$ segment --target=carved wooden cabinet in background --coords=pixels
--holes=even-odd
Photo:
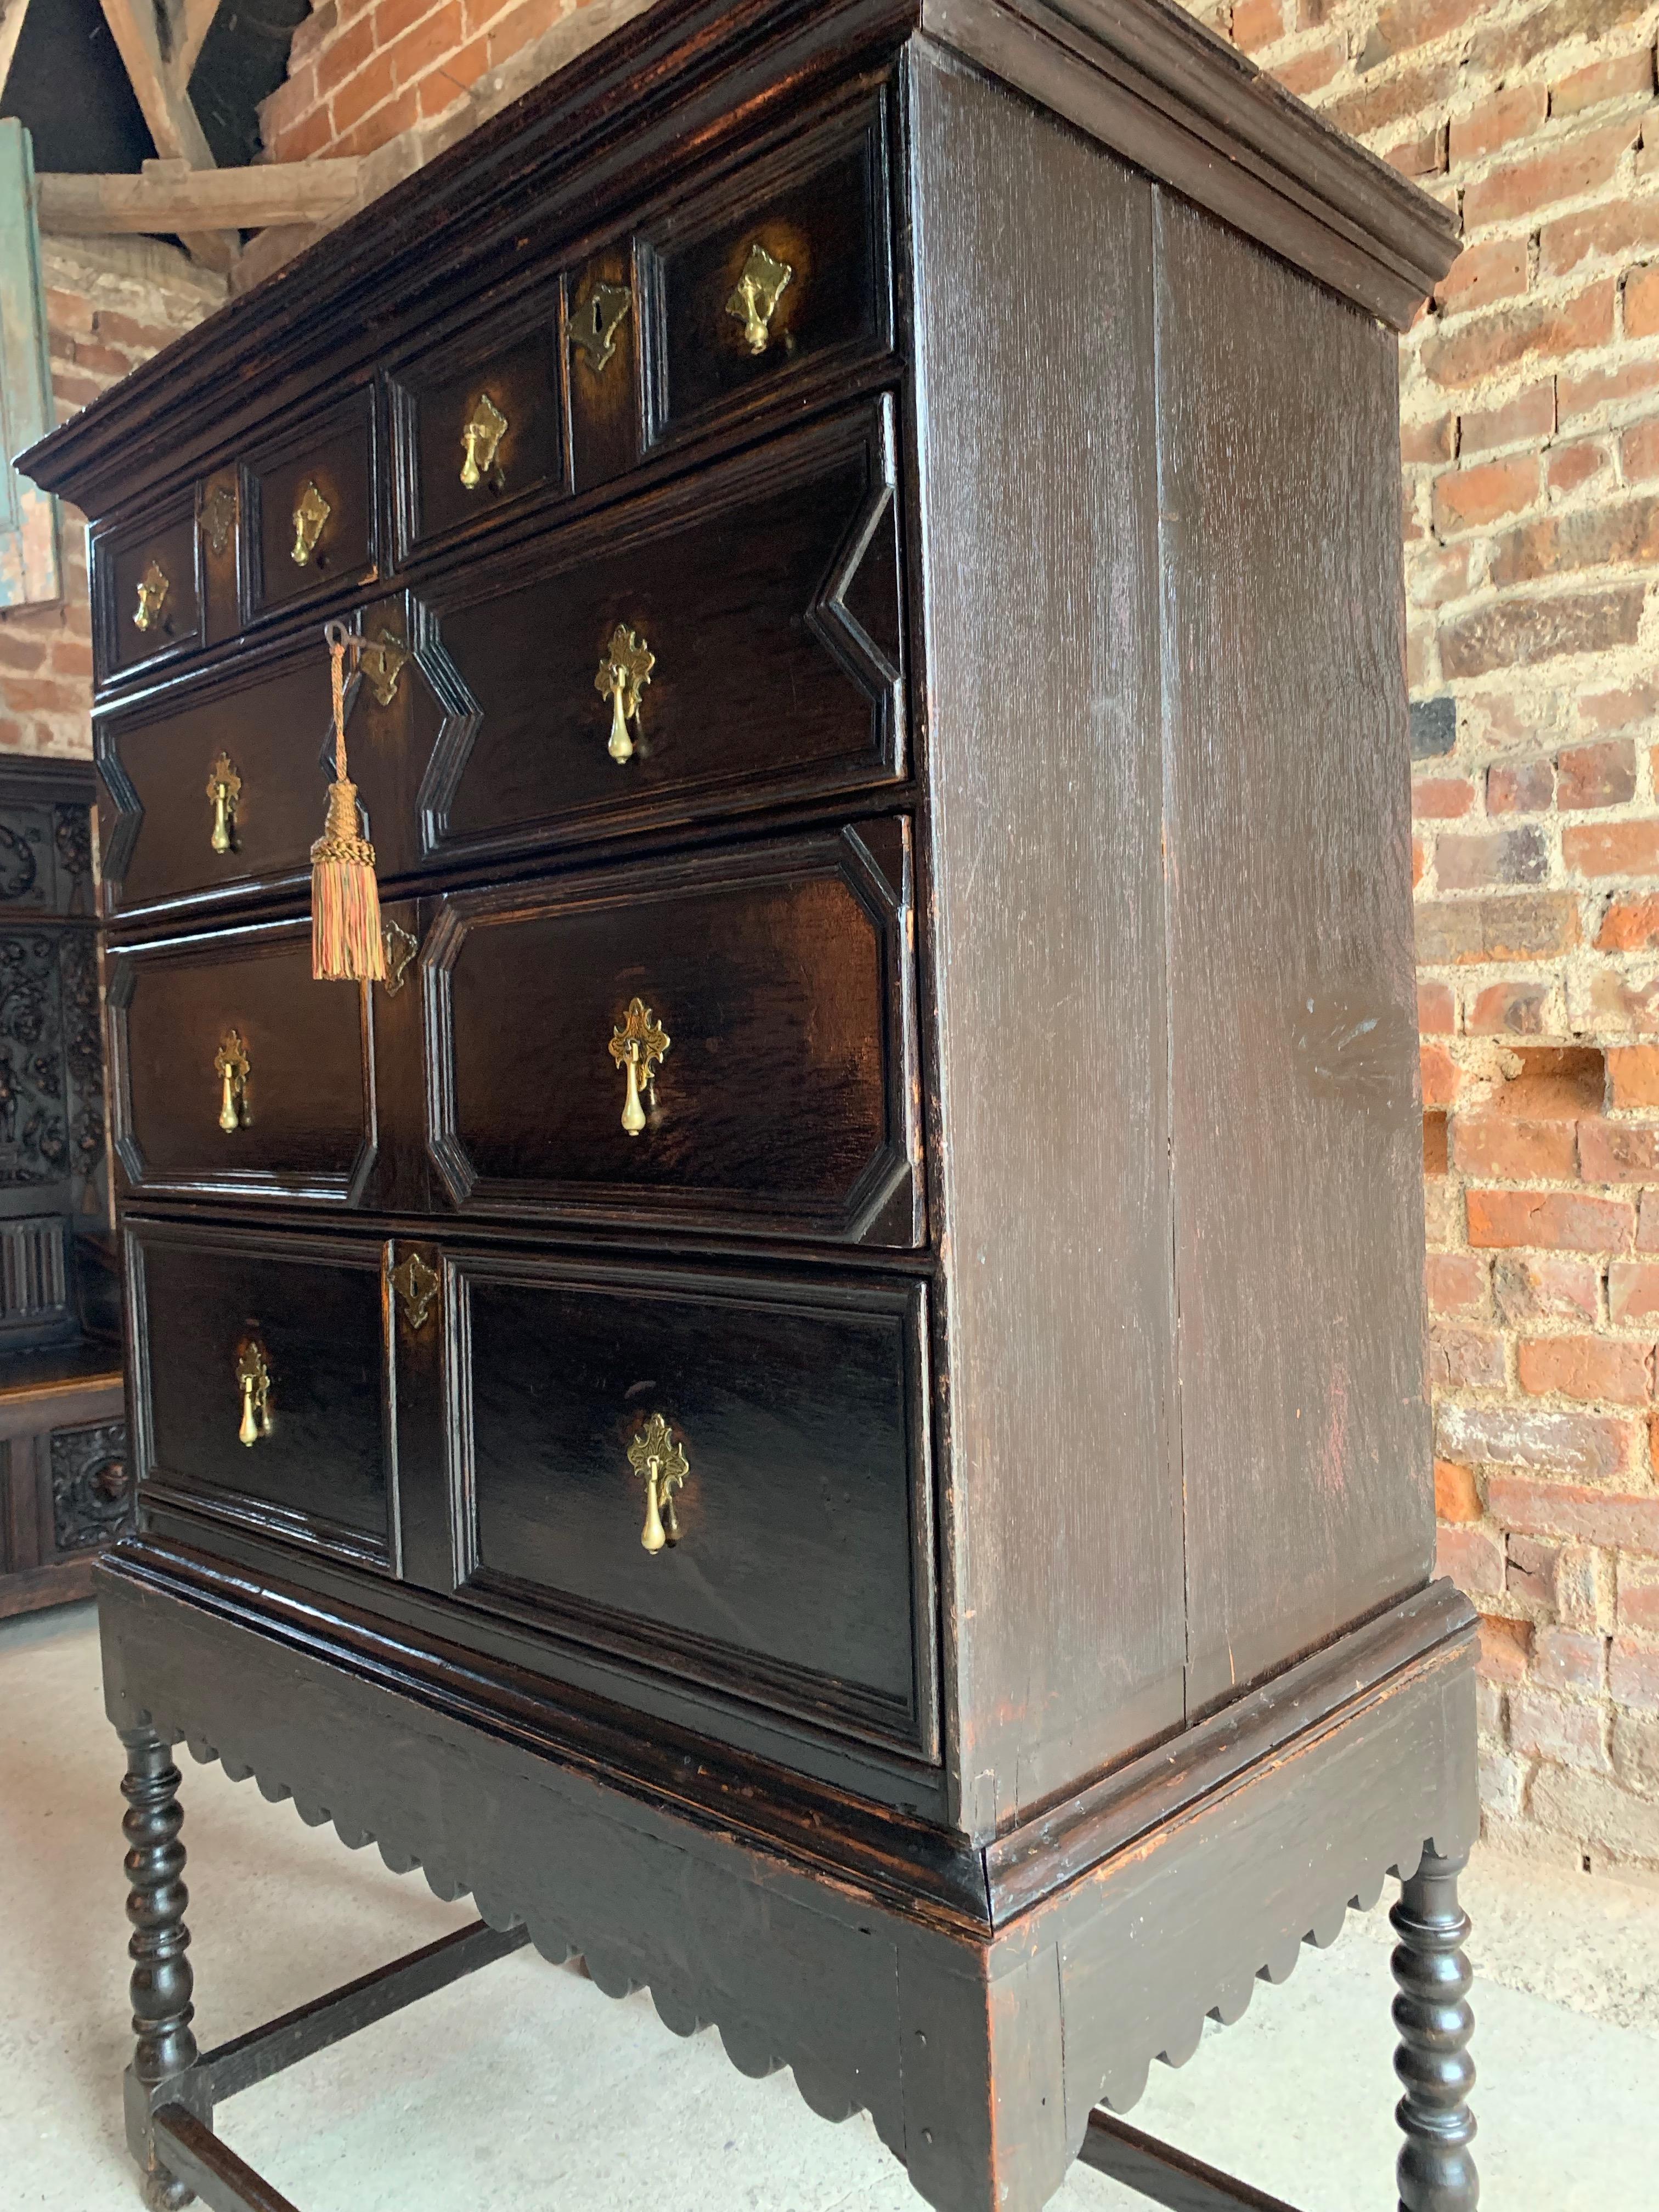
[[[131,1525],[131,1492],[122,1413],[118,1316],[111,1253],[91,821],[95,778],[85,763],[29,757],[0,757],[0,1617],[88,1596],[98,1547]]]
[[[184,1738],[588,1968],[607,1990],[646,1984],[672,2027],[715,2020],[741,2066],[787,2062],[816,2109],[864,2108],[943,2212],[1034,2212],[1146,2080],[1400,1871],[1407,2203],[1472,2205],[1454,1869],[1474,1829],[1472,1613],[1433,1571],[1424,1365],[1394,339],[1454,251],[1445,215],[1164,5],[665,0],[58,431],[27,465],[93,517],[110,1012],[141,1526],[101,1576],[110,1709],[131,1748],[143,1982],[131,2131],[156,2191],[213,2087],[190,2063],[167,1745]],[[322,811],[329,616],[366,641],[348,732],[382,874],[390,974],[369,992],[312,981],[304,886]]]

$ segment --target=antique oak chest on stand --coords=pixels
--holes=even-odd
[[[663,0],[84,411],[26,462],[92,516],[108,988],[139,1528],[100,1570],[109,1709],[125,1745],[137,2031],[127,2118],[153,2204],[279,2205],[210,2127],[216,2100],[520,1940],[723,2040],[744,2070],[785,2065],[824,2116],[862,2109],[939,2212],[1037,2212],[1080,2153],[1166,2203],[1266,2203],[1126,2127],[1145,2080],[1400,1875],[1401,2198],[1416,2212],[1474,2205],[1457,1868],[1475,1830],[1471,1610],[1431,1569],[1394,337],[1453,258],[1449,219],[1158,0]],[[175,1743],[478,1904],[481,1927],[241,2045],[201,2055],[191,2035]],[[351,763],[379,858],[388,974],[369,988],[312,980],[307,855],[323,820],[330,619],[361,639],[347,703]]]

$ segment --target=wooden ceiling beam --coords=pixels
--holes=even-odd
[[[230,169],[194,170],[185,161],[147,161],[141,175],[41,173],[35,179],[40,228],[58,234],[93,235],[122,232],[176,234],[231,228],[250,231],[280,224],[325,222],[348,210],[356,198],[359,167],[356,158],[337,158]]]
[[[102,10],[159,155],[184,161],[194,170],[213,170],[216,163],[185,89],[177,80],[171,61],[163,56],[154,0],[101,0]],[[228,272],[240,248],[235,230],[214,228],[179,234],[187,250],[204,265]]]
[[[199,53],[220,9],[222,0],[176,0],[173,35],[173,47],[170,65],[175,83],[181,92],[186,90]]]
[[[0,0],[0,91],[3,93],[29,4],[29,0]]]

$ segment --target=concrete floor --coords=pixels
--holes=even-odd
[[[808,2112],[786,2073],[757,2083],[736,2074],[711,2033],[683,2043],[661,2026],[644,1994],[617,2005],[578,1978],[521,1953],[233,2102],[221,2115],[227,2139],[309,2212],[915,2212],[919,2201],[862,2118],[832,2128]],[[8,1905],[0,1928],[0,2200],[7,2212],[131,2212],[138,2202],[120,2142],[118,2079],[128,2052],[118,1747],[102,1717],[92,1610],[82,1607],[0,1626],[0,1835]],[[1592,1878],[1519,1875],[1498,1861],[1472,1874],[1483,2212],[1652,2212],[1659,2190],[1659,1896]],[[1380,1913],[1356,1920],[1330,1952],[1308,1952],[1289,1984],[1261,1990],[1243,2023],[1210,2034],[1185,2069],[1158,2069],[1136,2122],[1312,2212],[1391,2212],[1394,2139],[1387,1929]],[[217,2042],[471,1917],[298,1819],[292,1810],[184,1760],[198,2032]],[[1054,2202],[1054,2212],[1146,2212],[1144,2201],[1081,2169]]]

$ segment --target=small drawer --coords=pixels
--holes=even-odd
[[[486,327],[393,374],[392,380],[397,447],[400,556],[513,507],[526,497],[563,487],[564,475],[557,297],[544,298],[513,332]]]
[[[109,985],[114,1084],[111,1110],[117,1155],[133,1194],[199,1194],[344,1205],[359,1197],[375,1156],[370,996],[354,986],[313,980],[309,918],[112,951]]]
[[[386,1387],[381,1247],[377,1242],[287,1244],[268,1235],[175,1231],[154,1223],[128,1223],[125,1243],[130,1272],[135,1452],[140,1503],[175,1504],[213,1522],[236,1524],[384,1570],[391,1562],[392,1432]]]
[[[296,641],[239,656],[229,668],[187,678],[131,708],[102,712],[94,721],[94,755],[105,791],[100,823],[107,915],[123,917],[304,884],[311,845],[323,828],[332,757],[329,658],[319,631],[307,629]],[[397,599],[368,606],[356,618],[373,647],[362,678],[353,677],[347,693],[349,768],[368,814],[382,878],[392,878],[413,864],[415,787],[419,676],[405,647],[404,606]]]
[[[921,1755],[933,1757],[932,1547],[924,1400],[925,1292],[921,1285],[733,1279],[624,1264],[602,1269],[493,1258],[451,1261],[457,1329],[450,1360],[459,1418],[462,1588],[645,1664]]]
[[[639,262],[649,319],[646,393],[648,441],[655,445],[700,433],[719,415],[842,374],[893,350],[894,329],[884,100],[861,104],[744,168],[641,232]]]
[[[574,489],[585,492],[611,481],[637,463],[641,453],[640,381],[640,323],[631,246],[624,240],[600,250],[570,279],[567,289],[566,344]]]
[[[904,736],[899,541],[892,421],[885,401],[801,432],[562,532],[468,568],[428,593],[418,635],[437,695],[453,702],[438,744],[424,809],[432,849],[440,854],[505,853],[752,808],[786,796],[819,796],[892,782],[902,772]]]
[[[909,969],[909,857],[907,824],[882,821],[687,860],[629,863],[525,890],[457,894],[447,900],[428,939],[431,1151],[453,1200],[475,1211],[624,1223],[637,1235],[671,1224],[910,1247],[921,1232]]]
[[[197,648],[202,643],[201,592],[194,489],[181,501],[137,526],[94,535],[92,556],[95,581],[97,665],[100,679],[107,679],[169,656],[176,657]]]
[[[249,619],[362,579],[373,562],[375,536],[372,392],[366,387],[328,410],[306,415],[242,466],[246,614]]]

